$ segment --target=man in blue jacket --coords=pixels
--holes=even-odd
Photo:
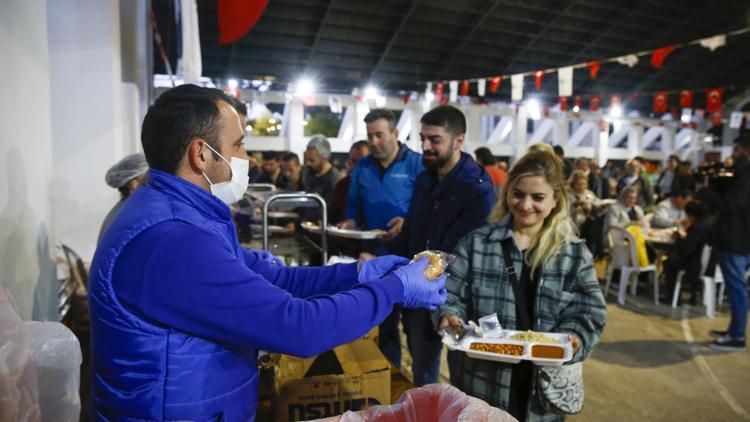
[[[399,234],[409,207],[416,178],[424,170],[420,155],[398,141],[398,133],[395,115],[388,109],[374,109],[365,116],[370,155],[362,159],[354,168],[352,172],[345,211],[346,219],[338,225],[342,228],[361,227],[368,230],[378,229],[387,231],[382,239],[390,240]],[[382,352],[396,367],[400,367],[401,351],[399,330],[400,310],[396,309],[380,326],[379,345]],[[388,253],[380,242],[368,249],[376,255],[382,255]]]
[[[488,216],[497,199],[491,179],[484,169],[474,161],[469,154],[461,152],[466,129],[466,121],[462,112],[453,106],[444,105],[434,108],[421,118],[420,138],[422,142],[423,160],[426,170],[417,179],[406,220],[401,233],[387,245],[390,252],[405,257],[412,257],[423,250],[436,250],[452,252],[458,240],[471,231],[485,225]],[[413,360],[412,367],[415,386],[438,382],[440,356],[442,349],[441,339],[435,331],[428,310],[403,310],[403,323],[410,352]]]
[[[421,275],[427,260],[404,266],[406,259],[386,256],[365,263],[315,268],[278,267],[266,254],[241,248],[227,206],[242,197],[247,185],[247,159],[239,117],[222,93],[186,84],[166,92],[149,109],[142,126],[142,145],[150,168],[147,184],[134,193],[104,234],[93,259],[89,281],[94,381],[93,407],[96,420],[218,420],[241,421],[254,420],[258,380],[256,361],[258,349],[308,357],[357,338],[379,323],[390,313],[394,305],[434,308],[445,300],[444,278],[432,284]]]

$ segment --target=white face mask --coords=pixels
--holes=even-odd
[[[227,205],[233,204],[242,199],[247,189],[249,182],[248,174],[249,168],[249,161],[235,157],[231,157],[231,163],[209,145],[206,142],[206,146],[212,151],[221,157],[221,159],[229,165],[231,170],[231,180],[213,184],[203,172],[203,175],[210,186],[211,193]]]

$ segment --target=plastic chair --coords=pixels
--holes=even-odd
[[[618,286],[618,304],[624,305],[627,286],[632,278],[631,294],[635,295],[637,290],[638,276],[640,273],[651,272],[654,285],[654,303],[658,305],[659,301],[658,283],[657,270],[654,264],[642,267],[638,264],[635,246],[635,240],[632,235],[622,228],[616,227],[610,227],[607,233],[607,239],[609,244],[610,254],[610,260],[604,292],[606,298],[611,284],[614,269],[620,269],[620,280]]]
[[[88,272],[80,256],[64,244],[60,246],[62,250],[69,268],[69,276],[63,283],[58,292],[60,317],[60,321],[78,334],[82,333],[86,336],[90,328],[89,311],[87,290]]]
[[[707,269],[711,254],[712,249],[709,245],[705,245],[702,251],[700,274],[702,274],[701,279],[703,283],[703,303],[706,308],[706,316],[712,319],[715,315],[715,310],[717,302],[716,291],[716,284],[720,285],[719,290],[718,305],[722,305],[725,286],[722,273],[720,268],[717,264],[713,275],[705,275]],[[676,308],[680,293],[682,281],[685,275],[685,270],[680,270],[676,277],[676,282],[672,300],[672,308]]]

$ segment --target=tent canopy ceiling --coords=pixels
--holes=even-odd
[[[238,41],[224,46],[218,43],[217,0],[198,0],[199,21],[204,75],[217,78],[254,78],[271,75],[283,86],[304,74],[316,78],[323,91],[348,93],[371,82],[386,90],[423,90],[423,81],[456,80],[553,68],[686,42],[746,27],[750,22],[750,2],[733,0],[558,0],[381,0],[377,2],[362,0],[271,0],[256,26]],[[592,80],[584,68],[575,72],[573,93],[588,95],[632,94],[720,86],[727,86],[726,98],[743,91],[750,85],[750,33],[729,38],[727,45],[713,52],[698,45],[679,49],[669,55],[662,69],[654,69],[646,56],[633,68],[615,63],[604,64],[597,78]],[[173,0],[153,0],[153,6],[171,58],[176,56]],[[551,99],[557,96],[557,76],[551,73],[543,79],[540,95]],[[510,84],[507,80],[496,94],[500,98],[510,98]],[[157,53],[154,60],[156,73],[166,73]],[[526,79],[525,92],[535,91],[533,76]]]

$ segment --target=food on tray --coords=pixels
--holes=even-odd
[[[565,352],[564,348],[560,346],[535,344],[531,348],[531,356],[537,358],[560,359],[564,358]]]
[[[529,330],[525,332],[520,332],[511,336],[510,335],[510,339],[515,340],[531,342],[546,343],[558,343],[556,339],[550,336]]]
[[[378,235],[382,235],[386,233],[384,230],[378,229],[374,229],[369,231],[372,233]]]
[[[416,255],[413,260],[416,261],[425,258],[429,260],[429,263],[427,267],[424,271],[425,277],[429,280],[434,280],[438,278],[445,270],[445,265],[442,256],[438,253],[431,251],[425,251]]]
[[[503,344],[485,343],[475,342],[470,345],[470,349],[473,350],[513,356],[519,356],[523,355],[523,346],[514,344]]]

